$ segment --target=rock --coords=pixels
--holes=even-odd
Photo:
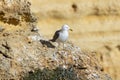
[[[49,0],[44,1],[40,0],[39,1],[35,0],[30,0],[32,3],[31,7],[33,12],[38,13],[36,14],[40,14],[41,17],[51,17],[59,19],[59,18],[62,19],[67,19],[65,18],[69,19],[75,17],[76,19],[80,18],[84,16],[109,16],[113,15],[115,16],[120,15],[120,14],[119,10],[120,12],[119,0],[113,1],[115,0],[105,0],[107,1],[101,0],[91,0],[93,1],[81,0],[75,1],[71,0],[67,1],[63,0],[59,1],[53,0],[49,2]]]
[[[53,79],[62,80],[66,79],[69,80],[111,80],[111,78],[107,75],[101,71],[99,63],[96,58],[96,57],[91,54],[93,53],[85,53],[80,50],[81,49],[77,47],[73,44],[69,42],[66,43],[67,48],[66,46],[65,50],[61,50],[55,51],[55,48],[50,45],[48,46],[42,46],[44,45],[53,44],[48,41],[44,40],[45,39],[41,37],[38,32],[32,32],[31,29],[32,28],[30,24],[34,24],[34,20],[33,21],[30,19],[34,19],[33,15],[31,14],[29,5],[31,4],[25,0],[8,0],[2,0],[0,5],[1,5],[5,7],[1,7],[0,11],[1,11],[0,16],[0,20],[5,25],[3,26],[7,28],[2,32],[0,34],[0,79],[4,80],[8,79],[19,80],[23,79],[24,80],[55,80]],[[8,14],[13,16],[9,16],[5,17],[5,15],[9,15]],[[24,18],[23,21],[20,17]],[[14,16],[16,14],[17,18]],[[15,14],[12,13],[14,12]],[[23,25],[18,25],[21,24]]]
[[[4,28],[0,26],[0,32],[4,31]]]
[[[46,0],[28,0],[32,3],[31,7],[31,11],[33,12],[39,17],[37,23],[38,21],[38,26],[39,26],[41,30],[40,33],[44,35],[46,37],[50,39],[53,34],[51,34],[63,24],[66,23],[73,29],[73,32],[70,32],[70,35],[69,40],[73,42],[75,44],[79,46],[80,46],[81,50],[86,51],[95,52],[95,54],[100,61],[102,65],[102,71],[109,74],[112,78],[114,80],[120,80],[120,75],[119,77],[120,71],[120,69],[117,67],[120,67],[120,63],[119,65],[120,59],[120,46],[119,48],[120,42],[120,0],[56,0],[50,0],[52,1]]]
[[[2,21],[2,22],[14,25],[16,25],[20,24],[21,21],[31,22],[35,22],[36,21],[35,17],[33,17],[32,13],[30,11],[30,3],[27,1],[23,0],[17,1],[19,0],[13,0],[15,1],[11,0],[7,1],[8,0],[1,0],[0,3],[1,3],[0,6],[0,21]]]

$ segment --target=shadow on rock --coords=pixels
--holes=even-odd
[[[45,68],[42,70],[38,69],[33,72],[29,72],[25,75],[26,76],[21,79],[23,80],[81,80],[77,78],[77,74],[75,72],[73,68],[71,68],[65,69],[61,67],[57,67],[56,69],[51,70],[47,68]]]
[[[43,46],[47,46],[49,48],[55,48],[55,46],[48,41],[42,40],[40,40],[40,41]]]

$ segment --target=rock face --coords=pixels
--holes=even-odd
[[[52,1],[46,0],[29,0],[32,2],[31,9],[39,18],[38,20],[38,24],[40,28],[40,33],[44,35],[48,38],[51,38],[51,36],[56,29],[59,29],[62,24],[68,24],[73,30],[73,32],[70,32],[70,36],[69,40],[70,40],[75,44],[79,46],[80,46],[81,50],[95,52],[98,57],[98,58],[102,64],[104,72],[110,74],[113,80],[120,80],[120,69],[117,67],[120,67],[120,63],[119,65],[120,59],[120,47],[119,49],[120,43],[120,0],[50,0]]]
[[[96,58],[94,53],[85,53],[81,51],[79,47],[74,46],[72,43],[68,42],[66,44],[65,50],[61,49],[62,50],[55,50],[55,46],[50,42],[41,37],[36,28],[36,18],[31,14],[30,7],[30,3],[25,0],[1,0],[0,3],[0,79],[21,80],[19,79],[26,80],[75,80],[111,80],[111,78],[106,74],[102,73],[102,68]]]
[[[71,0],[67,1],[63,0],[53,0],[49,2],[49,0],[43,0],[45,1],[39,0],[40,1],[36,0],[29,0],[31,1],[33,5],[32,6],[32,11],[36,13],[39,12],[42,16],[46,17],[63,18],[74,18],[72,17],[80,18],[82,16],[87,16],[85,15],[89,16],[94,15],[98,16],[105,15],[105,16],[108,15],[106,16],[115,15],[120,15],[120,9],[119,0],[113,1],[115,0],[105,0],[107,1],[99,0],[93,0],[89,1],[85,0],[75,0],[77,1]]]
[[[30,3],[24,0],[19,1],[15,0],[16,1],[6,0],[1,0],[0,3],[0,21],[6,23],[14,25],[18,25],[20,22],[20,21],[24,20],[22,21],[29,22],[34,22],[34,19],[33,21],[34,18],[31,18],[34,16],[31,16],[30,9]]]

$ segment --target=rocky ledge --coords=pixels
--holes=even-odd
[[[36,19],[32,13],[31,15],[30,8],[30,3],[25,0],[1,0],[0,3],[0,79],[4,80],[8,79],[13,80],[59,80],[111,80],[111,78],[106,74],[102,73],[102,68],[99,63],[95,56],[95,53],[85,53],[81,51],[79,47],[76,47],[73,43],[69,42],[65,43],[65,47],[64,51],[63,49],[56,50],[54,44],[48,41],[42,37],[41,36],[38,32],[38,30],[35,24],[36,23]]]

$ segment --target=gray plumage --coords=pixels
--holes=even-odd
[[[56,41],[59,36],[59,32],[62,30],[57,30],[54,35],[52,39],[49,41],[56,42]]]

